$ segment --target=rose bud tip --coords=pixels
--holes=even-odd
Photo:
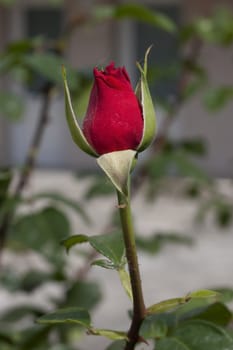
[[[99,155],[107,153],[129,149],[136,150],[141,140],[143,133],[143,121],[142,108],[133,90],[127,73],[124,67],[120,68],[115,68],[114,62],[110,62],[104,71],[94,68],[94,82],[91,93],[88,107],[86,115],[84,119],[83,128],[83,132],[87,140]]]

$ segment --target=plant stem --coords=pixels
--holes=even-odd
[[[137,253],[136,249],[136,245],[131,213],[130,202],[130,198],[126,201],[125,197],[117,190],[120,217],[126,251],[126,256],[128,264],[130,278],[132,290],[133,300],[133,315],[131,324],[128,333],[128,340],[125,347],[125,350],[133,350],[135,346],[139,339],[139,332],[141,324],[145,317],[146,313],[140,276]]]

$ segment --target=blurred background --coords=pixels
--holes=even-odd
[[[135,87],[139,77],[136,62],[142,63],[146,49],[153,44],[149,58],[148,80],[155,106],[158,123],[157,137],[150,149],[140,155],[137,169],[134,173],[132,184],[133,207],[144,289],[148,303],[182,295],[193,289],[211,287],[227,287],[232,299],[232,236],[233,117],[233,0],[143,0],[139,1],[51,0],[0,0],[0,268],[0,350],[45,350],[102,350],[110,341],[91,337],[83,341],[83,331],[76,326],[52,328],[33,324],[36,319],[48,311],[67,306],[82,306],[93,312],[93,320],[101,327],[127,328],[129,322],[126,310],[130,309],[130,303],[120,288],[117,273],[90,266],[97,256],[92,247],[76,248],[67,256],[59,241],[70,235],[80,233],[94,236],[119,230],[113,188],[99,171],[93,158],[81,152],[72,141],[65,119],[63,85],[60,66],[65,65],[75,111],[81,125],[85,113],[92,84],[93,66],[103,67],[113,60],[117,66],[125,66]],[[117,299],[122,306],[115,307]]]
[[[57,90],[49,101],[49,120],[38,155],[37,165],[41,167],[72,168],[86,168],[93,165],[92,160],[79,152],[72,142],[65,123],[62,92],[56,84],[61,82],[59,64],[68,62],[75,70],[76,86],[72,85],[73,91],[76,95],[83,94],[94,66],[103,66],[113,59],[117,65],[125,65],[134,84],[137,80],[136,60],[142,61],[147,46],[154,45],[150,56],[150,83],[155,101],[159,121],[165,117],[166,111],[159,103],[162,99],[169,103],[180,93],[179,79],[184,69],[189,70],[193,82],[184,88],[187,99],[177,111],[168,133],[173,139],[194,138],[202,139],[207,151],[201,162],[202,167],[211,175],[216,176],[231,177],[233,172],[231,139],[232,121],[231,115],[232,105],[232,34],[231,1],[153,1],[136,2],[146,6],[146,12],[133,8],[134,2],[126,3],[131,5],[117,9],[113,7],[125,2],[98,1],[10,1],[8,6],[1,4],[1,35],[0,42],[3,55],[1,69],[2,74],[1,105],[1,144],[0,165],[18,165],[22,163],[40,112],[43,88],[49,80]],[[151,11],[158,11],[169,18],[170,23],[162,18],[154,18]],[[82,117],[85,113],[85,101],[82,101],[82,107],[80,111],[77,103],[77,114]],[[186,50],[197,51],[186,55]],[[195,68],[189,61],[195,60]]]

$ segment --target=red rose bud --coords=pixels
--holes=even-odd
[[[142,138],[144,125],[142,112],[142,108],[132,88],[129,77],[124,67],[122,68],[115,68],[113,62],[106,67],[104,71],[100,71],[94,68],[94,83],[91,94],[87,111],[83,125],[83,132],[88,142],[99,155],[116,151],[127,150],[127,149],[136,150],[140,143]]]
[[[154,138],[156,129],[156,123],[154,107],[147,82],[147,60],[150,48],[146,52],[143,66],[137,63],[141,75],[134,94],[128,75],[125,68],[115,68],[112,62],[104,71],[94,70],[94,75],[95,79],[91,94],[88,108],[83,125],[83,129],[80,128],[74,112],[66,76],[66,69],[63,67],[62,71],[64,83],[66,117],[72,138],[79,148],[92,156],[97,157],[108,154],[129,150],[138,152],[142,152],[150,145]]]

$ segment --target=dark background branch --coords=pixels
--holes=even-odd
[[[45,88],[42,94],[42,103],[40,112],[33,136],[32,137],[31,143],[26,156],[25,161],[20,172],[15,188],[10,197],[16,200],[20,198],[24,189],[28,183],[31,174],[34,169],[36,164],[37,158],[44,134],[49,118],[49,111],[51,91],[51,86],[49,83]],[[2,221],[0,225],[0,257],[1,257],[7,238],[8,233],[15,214],[15,206],[12,206],[3,216]]]

